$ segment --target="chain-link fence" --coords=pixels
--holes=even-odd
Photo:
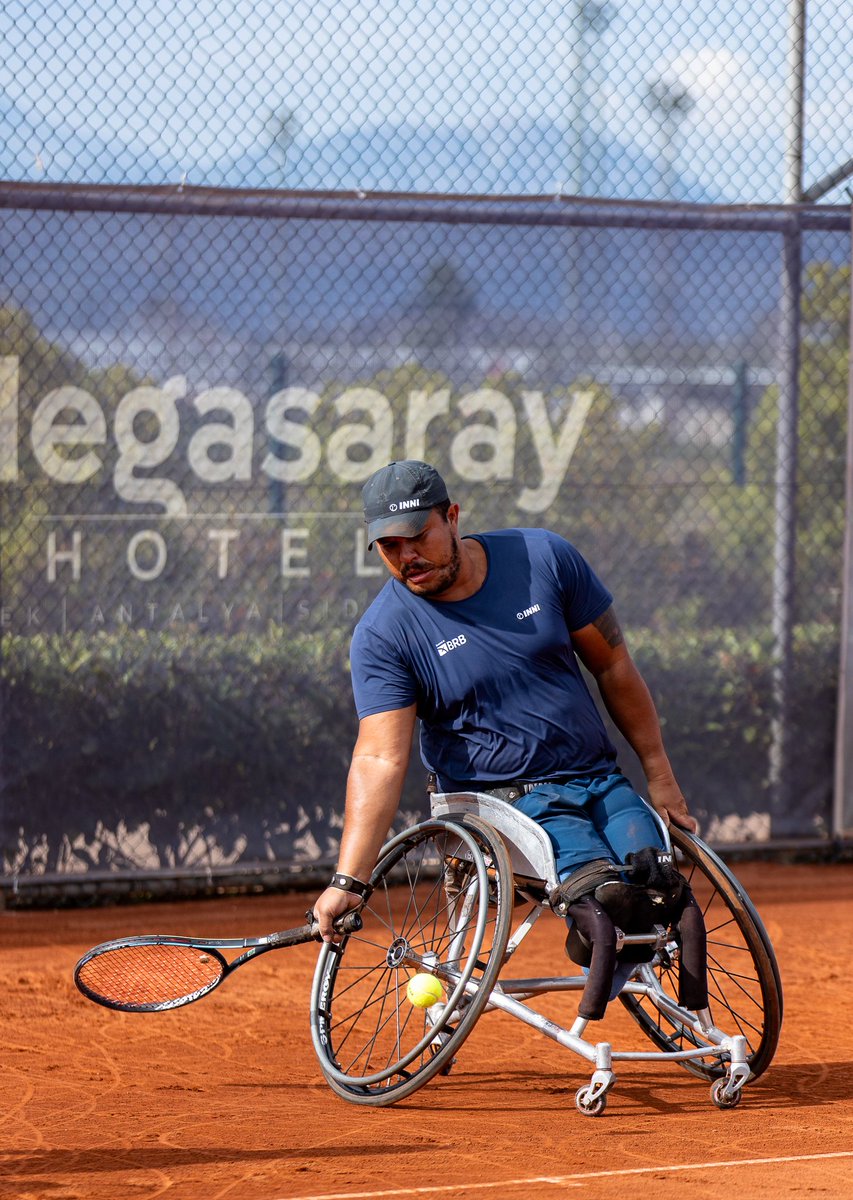
[[[715,5],[717,40],[672,9],[504,4],[357,10],[247,5],[13,5],[0,16],[7,42],[3,154],[0,338],[2,871],[7,880],[305,869],[334,861],[354,720],[347,671],[348,635],[383,578],[364,542],[358,492],[368,473],[393,457],[429,458],[445,473],[469,531],[515,524],[551,526],[579,545],[611,588],[632,648],[655,695],[679,777],[712,842],[829,839],[842,577],[850,264],[849,213],[843,208],[720,207],[701,200],[774,198],[782,105],[737,83],[747,58],[775,80],[786,17],[780,4],[765,11],[779,37],[764,40]],[[716,135],[702,130],[700,96],[679,92],[690,43],[717,83]],[[528,199],[293,193],[307,188],[528,192]],[[814,141],[812,175],[838,164],[840,146]],[[423,806],[422,772],[413,764],[403,820]],[[819,36],[828,39],[836,14],[816,4]],[[196,189],[199,184],[287,188],[273,192]],[[659,195],[694,201],[688,205],[627,199]],[[723,50],[726,19],[742,55]],[[607,200],[557,198],[554,187]]]
[[[493,194],[570,194],[719,203],[780,203],[791,115],[792,43],[805,32],[805,180],[813,184],[850,158],[852,56],[849,5],[810,0],[807,23],[788,0],[707,0],[442,0],[370,0],[277,3],[267,0],[6,0],[1,13],[0,175],[13,180],[131,184]]]

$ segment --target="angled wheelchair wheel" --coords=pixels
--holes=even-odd
[[[385,846],[371,879],[372,891],[361,911],[363,927],[336,946],[324,943],[317,962],[311,1000],[311,1037],[325,1078],[336,1093],[356,1105],[387,1106],[410,1095],[438,1073],[446,1073],[486,1004],[503,963],[512,917],[513,871],[501,836],[476,816],[428,820],[399,834]],[[407,992],[409,981],[415,976],[429,976],[441,985],[440,999],[426,1008],[413,1003]]]
[[[756,1078],[766,1070],[776,1050],[781,1027],[783,1006],[781,979],[772,945],[756,910],[733,874],[712,850],[688,832],[672,826],[669,834],[679,859],[679,867],[689,883],[704,916],[708,942],[709,1003],[714,1022],[728,1034],[745,1036],[751,1077]],[[619,998],[643,1031],[659,1049],[670,1052],[706,1045],[700,1034],[663,1014],[649,997],[625,993]],[[674,942],[654,969],[659,986],[673,1000],[678,994],[678,953]],[[724,1074],[725,1068],[719,1063],[693,1059],[681,1063],[689,1072],[713,1080]]]

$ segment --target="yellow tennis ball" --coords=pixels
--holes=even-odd
[[[406,990],[407,997],[414,1006],[420,1008],[428,1008],[443,999],[443,990],[440,981],[434,976],[424,973],[415,974],[409,981]]]

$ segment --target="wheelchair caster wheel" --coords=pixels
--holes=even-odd
[[[712,1102],[720,1109],[731,1109],[736,1107],[740,1102],[742,1098],[742,1090],[739,1089],[730,1095],[725,1095],[725,1090],[727,1083],[726,1078],[720,1078],[713,1083],[710,1093]]]
[[[577,1110],[584,1115],[594,1117],[602,1115],[605,1110],[607,1102],[606,1093],[600,1092],[596,1095],[592,1096],[592,1090],[590,1086],[583,1086],[576,1093],[575,1101]]]
[[[449,1039],[447,1033],[441,1033],[437,1040],[439,1044],[432,1043],[429,1048],[430,1054],[434,1057],[439,1053],[442,1047]],[[456,1061],[456,1056],[453,1056],[439,1069],[438,1074],[444,1077],[449,1076]]]

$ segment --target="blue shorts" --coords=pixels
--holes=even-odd
[[[535,821],[546,831],[552,844],[559,878],[563,879],[579,867],[591,861],[604,858],[614,862],[623,862],[626,855],[647,846],[665,847],[657,819],[648,803],[640,796],[620,771],[604,776],[589,776],[559,784],[543,783],[514,802],[514,807]]]

